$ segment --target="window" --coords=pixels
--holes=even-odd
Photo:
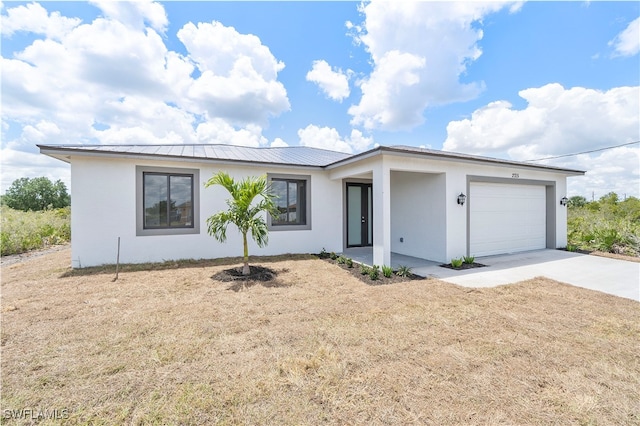
[[[193,175],[166,174],[156,173],[143,173],[144,229],[159,228],[193,227]]]
[[[198,189],[199,175],[198,170],[141,167],[137,166],[137,235],[154,235],[177,234],[199,233],[198,197],[199,193]]]
[[[276,216],[270,216],[270,229],[275,230],[306,230],[311,229],[310,216],[310,199],[309,194],[310,176],[273,175],[268,176],[271,187],[271,191],[276,197],[275,201],[279,214]]]

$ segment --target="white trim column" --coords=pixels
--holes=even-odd
[[[372,185],[373,203],[373,264],[381,266],[386,265],[391,266],[391,231],[390,204],[391,200],[390,193],[390,171],[388,167],[385,163],[385,159],[383,155],[382,157],[373,168],[373,181]]]

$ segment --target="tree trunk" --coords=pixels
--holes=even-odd
[[[243,235],[244,255],[244,261],[242,273],[244,275],[248,275],[250,274],[250,270],[248,260],[248,247],[247,236],[245,232]]]

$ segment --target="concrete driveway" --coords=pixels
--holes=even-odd
[[[475,260],[487,267],[457,271],[434,265],[414,268],[412,272],[424,276],[431,276],[447,282],[469,287],[489,287],[516,282],[542,276],[573,285],[630,299],[640,302],[640,263],[550,249],[513,254],[482,257]]]

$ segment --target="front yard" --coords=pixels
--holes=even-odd
[[[227,266],[204,262],[139,271],[123,269],[114,283],[112,270],[90,274],[68,273],[69,249],[2,267],[2,332],[1,337],[2,423],[29,424],[36,413],[56,415],[58,420],[36,419],[42,424],[199,424],[451,424],[517,424],[636,425],[640,423],[640,303],[541,279],[490,289],[470,289],[428,279],[381,286],[367,285],[336,265],[312,258],[261,263],[278,272],[276,281],[240,286],[211,279]]]

